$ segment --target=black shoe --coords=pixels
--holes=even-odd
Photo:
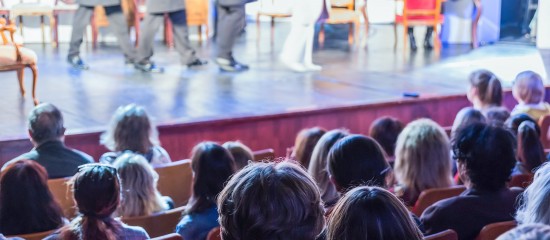
[[[144,63],[135,63],[134,65],[135,69],[141,70],[142,72],[153,73],[162,73],[164,72],[164,68],[156,66],[154,63],[150,62],[146,62]]]
[[[432,38],[433,31],[433,27],[428,27],[426,33],[424,41],[424,48],[428,50],[429,50],[433,49]]]
[[[220,70],[230,72],[241,72],[245,71],[249,69],[249,66],[238,62],[234,59],[233,58],[229,59],[221,58],[217,58],[216,61],[220,68]]]
[[[89,68],[89,66],[83,62],[83,60],[79,57],[81,56],[76,55],[74,56],[68,56],[67,60],[70,65],[74,68],[84,70],[88,70]]]
[[[209,62],[208,61],[199,59],[198,58],[196,59],[195,60],[191,62],[186,64],[187,67],[196,67],[205,65]]]
[[[414,33],[411,31],[409,31],[408,34],[410,45],[411,52],[412,51],[416,51],[417,49],[416,41],[415,40]]]

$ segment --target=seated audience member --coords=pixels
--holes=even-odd
[[[412,122],[407,125],[398,137],[396,149],[396,157],[394,169],[395,176],[398,183],[394,189],[395,194],[402,199],[407,206],[414,206],[421,192],[428,189],[435,188],[449,187],[453,184],[451,169],[450,144],[446,133],[438,124],[428,119],[420,119]]]
[[[120,205],[115,214],[121,217],[131,217],[151,215],[155,213],[164,211],[173,208],[173,201],[168,197],[162,197],[157,189],[157,185],[158,175],[142,155],[131,153],[125,153],[118,157],[112,165],[117,169],[120,178],[122,197]]]
[[[121,240],[130,239],[135,240],[150,239],[144,228],[129,226],[112,217],[120,202],[120,184],[116,169],[110,166],[101,164],[88,164],[80,167],[80,171],[72,178],[72,185],[74,197],[80,215],[74,219],[69,225],[62,228],[46,238],[46,240],[91,239],[110,239]]]
[[[160,145],[156,128],[152,123],[144,108],[134,104],[122,106],[117,109],[111,120],[108,130],[101,135],[100,143],[104,145],[111,151],[102,155],[99,161],[105,163],[112,163],[118,156],[127,151],[133,152],[144,156],[150,164],[159,164],[172,162],[169,155]]]
[[[346,193],[338,202],[328,220],[327,229],[327,240],[345,240],[366,239],[391,240],[395,239],[422,240],[423,236],[407,209],[400,200],[388,191],[378,187],[357,187]]]
[[[331,148],[337,141],[343,138],[349,134],[346,130],[340,129],[336,129],[328,132],[324,134],[318,142],[313,151],[308,171],[313,178],[316,182],[321,194],[321,197],[326,206],[331,206],[335,204],[339,197],[339,195],[333,183],[331,182],[328,170],[328,155]]]
[[[516,214],[516,220],[521,224],[527,224],[538,223],[548,225],[550,225],[550,185],[549,187],[550,179],[550,164],[545,164],[536,171],[533,182],[528,186],[522,195],[519,207]]]
[[[522,123],[526,121],[531,122],[534,124],[537,134],[540,135],[541,133],[540,127],[539,127],[537,122],[528,115],[524,113],[520,113],[520,114],[513,115],[507,120],[505,124],[506,128],[513,132],[516,136],[518,135],[518,131],[519,127]]]
[[[254,161],[254,155],[251,149],[247,146],[239,141],[227,141],[229,142],[225,142],[222,146],[228,150],[231,154],[234,159],[236,170],[237,171],[245,167],[249,162],[250,161]]]
[[[369,129],[369,135],[379,143],[384,150],[386,154],[388,162],[393,165],[395,157],[394,152],[398,136],[402,131],[404,126],[402,122],[395,118],[389,117],[382,117],[375,120],[371,125]]]
[[[312,128],[304,129],[299,132],[296,138],[295,143],[291,157],[302,165],[306,168],[310,165],[309,164],[313,150],[315,146],[321,137],[325,134],[326,130],[319,127],[314,127]]]
[[[206,238],[210,230],[219,226],[218,221],[218,210],[216,204],[216,197],[222,190],[225,184],[234,172],[234,161],[229,151],[216,143],[210,142],[203,142],[194,147],[191,159],[191,164],[194,176],[192,185],[193,189],[193,194],[188,203],[183,217],[176,227],[176,232],[180,234],[185,239],[192,239],[201,240]]]
[[[219,215],[222,240],[240,240],[251,239],[274,240],[279,239],[314,240],[322,230],[324,225],[323,208],[319,193],[314,181],[302,168],[293,163],[287,162],[279,163],[252,163],[233,176],[229,181],[218,197]]]
[[[538,134],[537,135],[535,124],[529,121],[524,121],[519,127],[518,131],[517,140],[518,145],[517,152],[517,162],[515,167],[512,173],[512,176],[522,174],[532,174],[534,169],[538,168],[542,164],[546,161],[544,150]]]
[[[485,225],[492,223],[512,220],[515,213],[517,196],[521,193],[521,189],[507,189],[506,183],[516,162],[514,136],[508,131],[502,128],[481,124],[472,124],[459,131],[453,143],[453,151],[458,163],[458,170],[461,178],[467,188],[461,195],[440,201],[425,210],[421,217],[422,222],[426,230],[426,234],[432,234],[449,229],[455,230],[460,240],[474,239]]]
[[[453,125],[453,127],[451,131],[451,138],[453,138],[456,134],[457,130],[474,123],[486,123],[487,121],[485,116],[480,111],[473,108],[466,108],[463,113],[463,117],[459,120],[461,121],[456,124],[456,126]]]
[[[80,151],[68,148],[64,144],[64,135],[65,131],[62,114],[53,104],[47,103],[42,103],[34,108],[30,113],[28,120],[28,131],[31,141],[34,145],[34,149],[6,163],[4,167],[16,161],[23,159],[27,159],[36,161],[45,168],[50,179],[68,177],[73,176],[77,171],[80,165],[93,162],[92,157]]]
[[[526,113],[537,122],[542,116],[550,114],[550,104],[544,101],[545,91],[543,81],[540,75],[532,71],[525,71],[520,73],[516,77],[512,90],[513,97],[519,102],[512,111],[513,115],[521,113]]]
[[[486,113],[487,124],[493,125],[494,126],[503,127],[505,126],[505,122],[510,118],[510,113],[508,109],[504,107],[493,107],[489,109],[488,109]]]
[[[533,223],[531,224],[524,224],[517,227],[506,232],[498,237],[497,240],[550,240],[550,226],[543,224]]]
[[[19,160],[11,164],[0,172],[0,233],[7,235],[13,235],[28,234],[52,230],[63,226],[65,221],[60,207],[54,199],[47,185],[47,172],[42,166],[34,161],[28,160]]]
[[[503,93],[501,84],[497,76],[487,70],[478,70],[470,74],[469,79],[470,86],[467,95],[468,100],[473,104],[473,107],[467,107],[460,110],[457,114],[454,121],[452,129],[456,131],[465,114],[468,109],[473,108],[482,112],[485,117],[488,110],[494,107],[502,107]]]

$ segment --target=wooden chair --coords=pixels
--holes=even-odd
[[[61,208],[65,217],[69,219],[74,218],[77,214],[77,210],[74,199],[70,184],[69,183],[70,178],[60,178],[58,179],[52,179],[48,180],[48,187],[52,194],[55,200],[57,201]]]
[[[186,3],[187,25],[190,26],[194,26],[198,27],[199,41],[201,44],[203,40],[202,37],[202,32],[203,26],[205,29],[205,33],[207,40],[209,36],[209,28],[208,24],[209,16],[209,1],[199,0],[186,0],[185,3]]]
[[[159,192],[163,195],[171,197],[176,207],[184,206],[187,202],[191,195],[192,191],[192,173],[191,164],[190,160],[182,160],[174,162],[161,165],[154,166],[155,170],[159,174],[158,187]]]
[[[434,31],[432,35],[434,39],[434,46],[436,51],[440,51],[441,45],[439,37],[438,26],[443,23],[444,19],[443,15],[441,13],[441,6],[442,0],[403,0],[403,9],[401,14],[397,9],[398,4],[396,4],[396,13],[394,27],[394,35],[395,37],[394,48],[397,48],[397,25],[399,24],[403,25],[403,39],[404,49],[406,49],[408,44],[408,36],[407,29],[411,26],[424,26],[433,27]]]
[[[274,150],[272,149],[264,149],[262,150],[254,151],[253,153],[254,161],[263,161],[265,160],[269,161],[274,160],[275,156]]]
[[[55,37],[55,30],[56,24],[54,16],[54,6],[46,3],[42,3],[41,0],[36,0],[32,1],[26,0],[20,0],[18,4],[15,4],[9,8],[9,14],[11,22],[15,22],[15,18],[19,17],[20,27],[20,34],[23,35],[23,16],[36,16],[40,17],[41,28],[42,32],[42,40],[45,44],[46,41],[45,36],[45,30],[44,17],[48,17],[52,39],[52,45],[57,48],[57,43]]]
[[[184,240],[182,236],[176,233],[173,233],[169,234],[153,238],[151,239],[154,240]]]
[[[476,238],[475,240],[493,240],[507,231],[517,226],[517,223],[514,221],[508,221],[504,222],[501,222],[489,224],[483,227],[479,234]]]
[[[422,192],[419,197],[415,205],[412,209],[412,212],[417,216],[421,216],[425,209],[426,209],[430,206],[438,201],[449,198],[459,195],[467,189],[461,185],[459,186],[455,186],[447,188],[439,188],[429,189]]]
[[[55,0],[54,4],[53,9],[54,24],[52,32],[52,40],[57,47],[59,43],[59,29],[58,25],[59,21],[59,15],[65,13],[69,13],[74,12],[79,8],[78,4],[74,3],[70,4],[63,0]]]
[[[173,233],[176,227],[182,216],[183,211],[186,210],[184,206],[177,208],[160,213],[148,216],[144,216],[127,218],[120,218],[123,222],[131,226],[139,226],[144,228],[150,237],[157,237],[165,235],[171,233]]]
[[[287,18],[292,16],[290,9],[280,5],[277,0],[259,0],[259,9],[256,16],[257,36],[257,41],[260,41],[261,30],[260,17],[265,16],[270,18],[271,28],[271,44],[274,40],[274,36],[275,20],[277,18]]]
[[[430,235],[423,238],[425,240],[458,240],[458,236],[456,232],[454,230],[450,229],[444,231]]]
[[[320,46],[323,46],[325,39],[324,24],[349,24],[348,42],[351,46],[354,42],[354,36],[358,36],[358,29],[361,23],[360,22],[361,14],[355,10],[355,0],[331,0],[331,8],[329,18],[322,22],[320,26],[319,39]]]
[[[24,71],[27,67],[31,69],[33,75],[32,92],[32,96],[34,104],[37,105],[39,102],[36,96],[36,87],[38,74],[36,65],[37,57],[35,53],[31,50],[23,47],[19,47],[14,41],[14,34],[16,30],[13,22],[8,26],[6,19],[0,17],[0,35],[2,42],[0,45],[0,72],[9,71],[16,71],[20,89],[21,95],[25,96],[24,79]],[[5,31],[9,32],[9,38],[5,35]]]
[[[540,136],[541,144],[542,142],[544,148],[550,148],[550,137],[549,139],[550,133],[550,115],[547,115],[542,117],[538,120],[538,124],[540,128],[541,132]]]
[[[509,188],[514,187],[526,188],[532,183],[534,175],[532,174],[519,174],[521,175],[516,175],[512,177],[510,181],[508,182],[508,186]]]
[[[220,227],[217,227],[213,229],[208,233],[206,240],[222,240],[221,235],[221,231]]]
[[[20,238],[27,240],[41,240],[53,233],[58,229],[53,229],[55,230],[51,230],[37,233],[18,235],[7,236],[5,237],[9,239],[17,237]]]

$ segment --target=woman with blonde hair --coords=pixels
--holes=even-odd
[[[254,160],[254,155],[251,149],[240,141],[227,141],[229,142],[225,142],[222,146],[230,152],[233,157],[235,162],[235,166],[237,171],[245,167],[249,162]]]
[[[452,184],[450,145],[449,140],[445,132],[438,124],[431,120],[427,119],[419,119],[408,124],[401,133],[398,138],[396,146],[395,175],[398,183],[394,190],[397,196],[403,199],[406,205],[413,206],[422,191],[433,188],[450,187]]]
[[[168,197],[162,197],[157,189],[157,185],[158,175],[142,155],[130,153],[124,153],[116,159],[113,165],[118,171],[121,182],[122,197],[120,206],[117,210],[116,215],[123,217],[145,216],[173,208],[173,201]]]
[[[159,164],[172,162],[169,155],[160,145],[156,128],[152,123],[147,113],[144,108],[135,104],[128,105],[119,107],[116,111],[111,120],[108,130],[101,135],[100,143],[112,151],[104,154],[100,157],[100,162],[111,163],[124,152],[128,151],[139,154],[145,157],[150,164]]]
[[[550,201],[547,199],[550,199],[550,164],[544,164],[536,171],[533,182],[525,190],[522,194],[521,203],[516,213],[516,220],[521,224],[542,223],[540,224],[550,225]]]

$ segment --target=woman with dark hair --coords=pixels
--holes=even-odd
[[[398,136],[404,128],[404,124],[396,118],[388,117],[382,117],[375,120],[371,125],[369,129],[369,135],[379,143],[382,147],[387,155],[388,161],[392,165],[395,157],[394,153]]]
[[[537,168],[541,165],[546,161],[545,153],[534,123],[529,121],[525,121],[520,124],[518,129],[517,144],[518,142],[517,155],[517,159],[518,161],[512,173],[512,176],[522,174],[533,174],[533,170]]]
[[[64,220],[60,206],[55,202],[51,193],[47,185],[48,176],[46,170],[41,165],[34,161],[30,160],[20,160],[11,164],[0,172],[0,233],[7,235],[12,235],[27,234],[46,231],[55,229],[64,225]]]
[[[327,240],[343,240],[366,239],[390,240],[395,239],[422,240],[423,236],[407,209],[400,200],[388,191],[378,187],[368,187],[364,186],[355,188],[346,193],[338,202],[328,220],[327,233]]]
[[[304,129],[299,132],[296,138],[294,147],[291,158],[292,157],[304,167],[307,168],[309,165],[313,150],[315,146],[319,140],[326,132],[326,130],[319,127],[314,127],[312,128]]]
[[[57,232],[49,236],[46,240],[83,240],[94,239],[117,240],[130,239],[135,240],[148,239],[149,237],[143,228],[129,226],[112,217],[120,202],[120,182],[115,168],[104,164],[87,164],[80,166],[79,172],[71,179],[74,196],[80,215],[74,219],[69,226],[64,227]]]
[[[232,177],[218,197],[219,215],[219,220],[221,228],[221,237],[225,240],[247,240],[251,239],[266,240],[292,239],[301,240],[315,240],[323,228],[324,223],[322,202],[317,188],[314,181],[301,167],[289,162],[279,163],[254,163],[250,164]]]
[[[237,171],[245,167],[249,162],[254,160],[254,155],[251,149],[240,141],[227,141],[229,142],[225,142],[222,146],[228,150],[230,152],[234,159],[236,171]]]
[[[528,115],[524,113],[520,113],[520,114],[513,115],[505,122],[505,126],[517,136],[518,134],[519,127],[522,123],[526,121],[531,122],[534,124],[535,130],[538,136],[539,134],[540,136],[541,132],[540,127],[539,127],[537,122],[532,118]]]
[[[233,158],[228,150],[218,144],[211,142],[202,142],[194,147],[191,162],[193,173],[193,194],[186,207],[185,214],[176,227],[176,232],[181,235],[185,239],[195,239],[200,240],[205,239],[210,230],[218,226],[218,212],[216,204],[216,196],[222,191],[223,187],[235,170]]]

